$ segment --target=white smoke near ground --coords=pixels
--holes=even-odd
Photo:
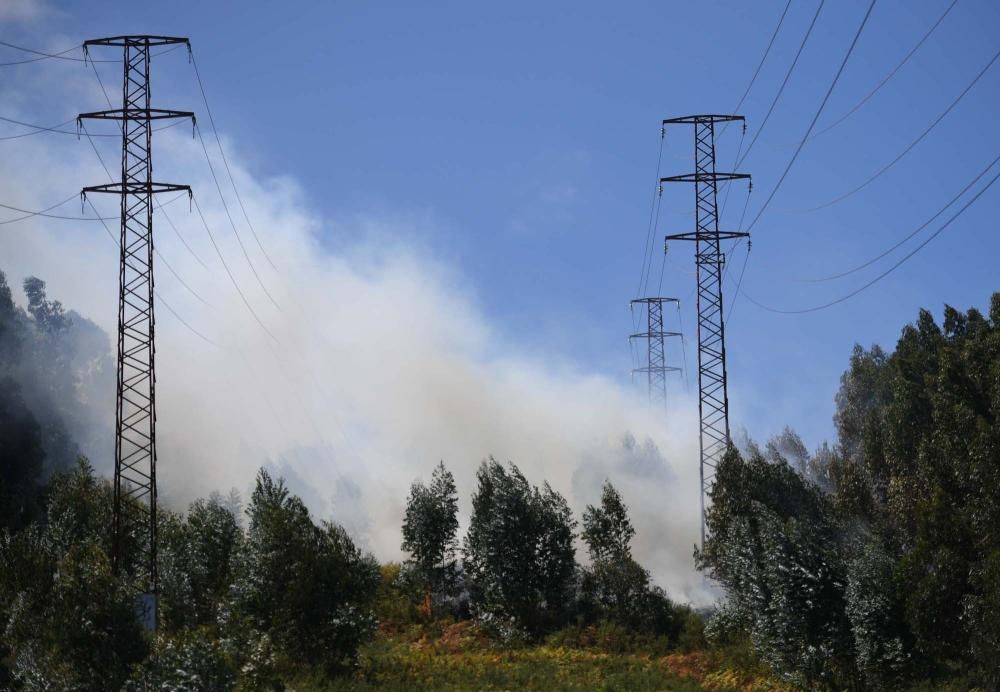
[[[598,503],[603,480],[613,481],[628,502],[637,531],[635,554],[674,598],[703,606],[714,596],[693,566],[692,549],[699,537],[696,403],[675,398],[668,416],[650,410],[640,393],[600,374],[586,372],[558,353],[527,352],[512,337],[498,332],[476,302],[474,286],[457,268],[443,265],[421,246],[416,225],[374,212],[368,218],[326,219],[318,216],[291,177],[254,177],[241,164],[240,143],[224,140],[237,185],[270,264],[243,219],[208,129],[205,135],[243,246],[239,244],[207,168],[200,145],[183,126],[155,134],[156,179],[190,183],[219,246],[219,254],[185,199],[172,202],[156,214],[157,370],[159,477],[162,502],[179,510],[196,497],[235,486],[245,495],[259,466],[283,476],[317,516],[341,522],[382,560],[400,558],[400,523],[409,486],[442,459],[455,476],[461,496],[462,525],[466,527],[477,467],[487,455],[516,463],[533,483],[548,482],[567,497],[579,517],[588,503]],[[100,223],[33,218],[0,227],[0,265],[14,285],[30,274],[47,280],[49,294],[115,334],[118,251]],[[107,179],[86,139],[47,134],[8,141],[0,166],[4,202],[37,210]],[[119,166],[114,137],[101,140],[100,150],[112,172]],[[229,280],[220,253],[264,327],[258,324]],[[116,215],[115,198],[94,199],[103,215]],[[165,261],[209,304],[203,303],[166,269]],[[180,322],[166,305],[212,342],[203,341]],[[79,214],[79,205],[67,204],[52,213]],[[94,459],[97,468],[108,473],[111,460]],[[274,302],[255,279],[251,264]],[[30,109],[18,114],[33,122]]]

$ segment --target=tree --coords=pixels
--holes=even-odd
[[[380,579],[378,564],[371,556],[363,555],[343,529],[335,524],[315,525],[301,500],[289,493],[282,480],[275,480],[261,468],[246,512],[250,520],[244,548],[240,550],[232,592],[234,615],[256,632],[268,634],[280,651],[294,660],[323,665],[332,671],[354,661],[359,645],[374,631],[373,605]]]
[[[895,587],[895,560],[884,548],[877,536],[871,536],[849,564],[846,594],[846,611],[851,624],[858,668],[872,689],[897,689],[902,687],[910,668],[912,646],[903,616],[903,600]]]
[[[90,690],[119,689],[127,676],[130,666],[144,659],[147,649],[135,616],[134,593],[127,581],[112,574],[107,546],[107,515],[99,509],[110,504],[110,484],[95,479],[89,465],[83,460],[74,470],[56,476],[50,488],[46,525],[33,524],[13,535],[0,531],[0,615],[5,624],[4,637],[9,648],[13,673],[19,685],[26,689],[67,689]]]
[[[505,635],[536,635],[567,620],[572,609],[577,570],[573,545],[575,523],[565,499],[547,484],[540,490],[531,486],[514,463],[507,470],[491,456],[477,471],[478,486],[472,500],[473,511],[463,548],[464,564],[470,583],[473,609],[479,618]]]
[[[218,604],[225,598],[233,582],[236,557],[243,544],[243,535],[237,520],[220,495],[213,493],[208,500],[200,499],[190,505],[186,518],[161,510],[159,527],[161,620],[167,628],[176,629],[210,624],[215,621]]]
[[[406,564],[408,575],[425,595],[425,611],[428,616],[446,599],[454,596],[458,585],[457,559],[458,499],[453,476],[440,461],[432,474],[430,486],[425,486],[419,481],[412,485],[407,502],[402,530],[402,549],[412,553]]]
[[[716,470],[716,478],[711,492],[712,504],[706,518],[709,535],[702,551],[696,551],[696,564],[724,586],[728,600],[723,616],[748,632],[759,655],[774,671],[795,685],[849,685],[856,676],[853,659],[853,642],[845,607],[846,570],[839,552],[839,530],[830,503],[821,491],[796,473],[780,455],[771,461],[756,451],[746,461],[731,447]]]
[[[1000,539],[995,528],[1000,522],[1000,341],[1000,294],[993,294],[989,319],[973,308],[964,313],[946,306],[941,327],[929,312],[921,311],[915,323],[904,328],[893,352],[887,356],[877,347],[867,354],[857,347],[838,396],[837,422],[843,458],[834,476],[833,499],[845,520],[866,525],[886,556],[880,564],[879,593],[872,592],[876,582],[866,579],[868,597],[892,604],[893,624],[910,662],[910,675],[947,675],[957,660],[981,669],[987,687],[999,677],[997,650],[990,645],[990,620],[984,614],[996,605],[991,556],[1000,549]]]
[[[616,560],[631,559],[630,543],[635,534],[635,530],[628,516],[628,510],[618,492],[610,482],[606,481],[602,487],[601,506],[588,505],[583,515],[583,531],[580,536],[586,544],[592,561]]]
[[[619,493],[610,482],[605,481],[599,506],[588,505],[583,515],[583,529],[581,536],[586,544],[591,562],[590,566],[582,571],[581,584],[581,610],[585,617],[613,621],[634,630],[676,638],[682,622],[674,616],[674,606],[662,590],[652,585],[649,572],[633,558],[630,545],[635,533],[627,508]]]
[[[44,454],[40,427],[21,397],[19,386],[11,378],[1,377],[0,382],[0,530],[17,531],[38,515],[37,497],[39,490],[38,480],[43,466]]]

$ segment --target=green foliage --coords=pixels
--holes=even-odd
[[[867,542],[861,551],[850,563],[846,599],[846,611],[849,618],[854,639],[857,665],[871,687],[875,689],[897,688],[904,680],[909,668],[909,644],[902,618],[902,599],[896,591],[894,581],[895,562],[877,539],[873,538]]]
[[[711,509],[706,516],[709,536],[702,551],[696,551],[697,564],[725,587],[729,602],[721,616],[749,632],[757,652],[776,672],[794,684],[848,684],[853,677],[852,642],[849,623],[845,613],[846,572],[838,553],[839,532],[830,503],[818,488],[800,477],[779,454],[767,459],[757,451],[745,462],[732,447],[716,470]]]
[[[988,608],[996,609],[996,592],[991,581],[993,554],[1000,549],[1000,536],[994,528],[1000,524],[1000,386],[1000,294],[993,295],[990,320],[973,308],[964,314],[946,306],[942,329],[927,311],[921,311],[916,324],[905,328],[891,356],[868,357],[858,349],[844,380],[873,382],[879,394],[851,430],[850,444],[842,444],[843,476],[864,480],[855,484],[838,483],[833,494],[839,507],[860,507],[886,553],[882,571],[880,599],[893,605],[888,626],[903,645],[903,656],[909,656],[911,675],[950,675],[956,664],[978,667],[987,683],[1000,678],[997,649],[990,645]],[[837,416],[849,419],[850,409],[840,403],[849,399],[842,386]]]
[[[301,500],[290,494],[281,480],[276,481],[262,468],[247,510],[250,521],[244,547],[236,561],[235,580],[232,588],[234,617],[247,623],[252,630],[269,634],[279,652],[290,658],[334,669],[352,664],[358,647],[375,629],[373,606],[381,575],[374,559],[361,553],[341,527],[331,524],[315,525]]]
[[[243,545],[243,535],[236,517],[218,494],[214,494],[207,500],[197,500],[190,507],[186,518],[160,511],[159,541],[160,549],[160,612],[162,625],[170,630],[209,624],[215,621],[217,606],[227,595],[233,580],[236,557]]]
[[[946,306],[942,327],[924,310],[914,324],[904,328],[893,353],[855,347],[836,399],[838,444],[809,456],[790,431],[768,444],[766,457],[756,450],[745,463],[732,452],[718,469],[709,521],[711,536],[698,562],[726,587],[729,599],[708,628],[715,641],[735,641],[745,632],[763,659],[788,679],[804,684],[819,681],[880,689],[904,687],[921,678],[992,689],[1000,685],[1000,576],[1000,394],[1000,294],[993,295],[989,319],[974,309],[962,313]]]
[[[153,648],[152,656],[143,664],[137,667],[123,689],[130,691],[147,691],[157,690],[175,692],[194,690],[209,692],[227,692],[233,689],[236,682],[236,675],[232,665],[227,659],[219,640],[211,630],[200,629],[169,637],[163,636],[158,638]]]
[[[478,617],[508,638],[516,638],[519,634],[533,636],[564,623],[572,611],[577,570],[573,545],[575,522],[564,498],[547,484],[540,490],[532,487],[517,467],[511,463],[509,471],[491,457],[477,472],[478,487],[473,497],[473,511],[464,545],[464,566],[468,576],[473,607]]]
[[[134,595],[122,580],[113,576],[104,541],[97,529],[98,514],[94,509],[101,499],[108,500],[108,485],[94,479],[90,466],[83,462],[73,471],[56,477],[50,491],[48,527],[34,524],[16,534],[0,533],[0,610],[14,675],[25,689],[63,689],[94,690],[117,689],[126,677],[130,666],[144,658],[147,648],[135,618]]]
[[[600,508],[588,505],[583,515],[583,529],[581,537],[587,545],[591,560],[596,562],[626,559],[631,557],[630,543],[635,534],[635,530],[628,516],[628,511],[619,493],[610,482],[606,481],[602,488],[602,495]]]
[[[600,506],[588,505],[583,515],[583,531],[581,535],[588,548],[591,565],[582,571],[580,586],[580,611],[587,621],[603,620],[612,621],[631,630],[665,636],[675,641],[680,632],[681,620],[675,616],[675,608],[661,588],[652,585],[649,572],[633,559],[630,544],[635,532],[628,515],[628,510],[620,495],[611,483],[606,481],[602,489],[602,497]]]
[[[396,562],[390,562],[380,566],[381,578],[376,597],[375,610],[379,623],[386,627],[398,628],[404,626],[413,624],[423,619],[415,602],[414,593],[408,582],[403,575],[402,566]]]
[[[429,615],[439,611],[442,605],[457,594],[459,583],[459,573],[457,567],[458,496],[453,476],[440,462],[433,472],[429,487],[418,481],[412,485],[407,502],[402,530],[402,548],[411,554],[405,565],[408,580],[422,593],[426,595]]]
[[[10,467],[37,474],[30,480],[39,482],[53,471],[72,467],[82,448],[99,458],[109,457],[112,447],[112,430],[106,414],[114,384],[114,365],[107,336],[95,324],[64,308],[61,304],[46,297],[44,282],[34,277],[25,280],[24,289],[28,299],[27,311],[15,305],[5,276],[0,271],[0,380],[10,379],[18,385],[17,403],[11,410],[11,417],[0,415],[7,425],[18,425],[22,420],[26,431],[7,430],[5,443],[39,433],[45,464],[39,469],[36,455],[26,454],[19,459],[4,460],[3,469]],[[0,393],[0,408],[10,406],[11,396],[9,391]],[[34,423],[20,414],[13,416],[13,411],[27,408]]]
[[[408,641],[393,638],[378,640],[364,649],[358,671],[350,677],[337,680],[296,679],[292,684],[296,690],[428,690],[673,690],[680,692],[703,689],[697,682],[672,672],[672,660],[645,652],[608,653],[600,649],[551,644],[520,648],[487,648],[474,643],[468,647],[453,648],[424,640]],[[608,644],[615,647],[615,642],[609,638]]]

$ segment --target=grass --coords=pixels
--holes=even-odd
[[[549,692],[568,690],[674,690],[678,691],[715,690],[779,690],[768,682],[720,668],[710,655],[703,653],[661,655],[647,652],[609,653],[601,650],[544,644],[532,647],[502,648],[493,643],[471,623],[460,622],[429,630],[420,627],[394,632],[384,631],[361,651],[358,670],[349,677],[330,680],[311,678],[295,680],[288,686],[298,692],[321,690],[542,690]]]

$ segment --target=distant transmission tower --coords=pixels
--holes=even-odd
[[[695,241],[698,325],[698,363],[700,438],[701,528],[701,541],[704,546],[706,497],[714,479],[715,469],[725,453],[730,440],[722,283],[725,257],[721,249],[721,240],[748,237],[748,233],[736,231],[719,231],[717,188],[719,181],[750,180],[750,174],[716,172],[715,124],[720,122],[743,121],[744,117],[733,115],[698,115],[664,120],[662,125],[689,124],[694,126],[695,173],[661,178],[661,183],[672,182],[694,183],[696,231],[666,236],[666,240]]]
[[[647,366],[633,369],[633,373],[643,373],[647,376],[649,403],[665,408],[667,399],[666,374],[670,372],[678,372],[680,368],[666,365],[665,339],[669,337],[681,337],[681,332],[663,331],[663,303],[679,303],[676,298],[656,297],[650,297],[631,300],[629,306],[633,308],[637,305],[645,306],[647,314],[647,331],[631,334],[629,339],[645,339],[647,343]]]
[[[78,119],[121,120],[122,141],[121,182],[82,188],[82,193],[110,193],[119,195],[121,219],[119,279],[116,430],[113,516],[113,567],[118,574],[126,564],[125,557],[136,550],[140,551],[137,573],[131,574],[140,590],[140,616],[147,628],[155,629],[157,610],[157,518],[154,307],[152,194],[174,191],[191,191],[190,186],[152,182],[151,121],[172,118],[195,118],[192,112],[156,109],[150,107],[150,47],[184,43],[191,47],[187,38],[139,35],[87,40],[83,50],[97,45],[123,48],[123,106],[119,109],[79,114]],[[137,510],[141,525],[135,526]]]

